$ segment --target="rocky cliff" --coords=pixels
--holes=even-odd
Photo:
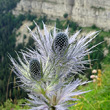
[[[48,17],[53,18],[59,18],[57,17],[63,18],[63,15],[66,13],[68,13],[69,17],[71,17],[71,19],[75,21],[80,25],[84,27],[87,26],[91,26],[95,24],[97,26],[106,30],[109,30],[110,28],[110,1],[108,0],[21,0],[17,5],[17,6],[13,12],[13,13],[17,15],[17,14],[22,13],[29,12],[35,14],[46,14]]]
[[[82,26],[90,26],[94,24],[97,26],[105,29],[108,30],[110,29],[110,0],[75,0],[75,4],[72,11],[72,19],[77,22]]]
[[[64,17],[62,16],[66,13],[71,14],[72,9],[73,5],[73,1],[75,0],[68,0],[68,3],[67,0],[21,0],[19,4],[18,2],[16,9],[12,12],[15,14],[23,13],[26,12],[30,12],[34,14],[45,14],[49,16],[50,17]]]

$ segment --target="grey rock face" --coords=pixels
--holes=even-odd
[[[69,17],[76,22],[81,26],[85,27],[86,26],[91,26],[95,24],[97,26],[106,30],[109,30],[110,28],[110,1],[108,0],[21,0],[17,5],[17,6],[13,12],[14,14],[18,15],[20,13],[31,12],[29,13],[36,14],[46,14],[48,17],[53,18],[51,17],[59,18],[57,17],[63,18],[63,15],[66,13],[68,13]]]

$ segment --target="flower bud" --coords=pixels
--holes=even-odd
[[[29,64],[30,74],[33,79],[38,80],[41,78],[41,69],[39,61],[36,59],[31,59]]]
[[[93,82],[96,82],[96,79],[93,79]]]
[[[65,33],[61,32],[59,32],[56,36],[54,41],[53,48],[55,52],[59,52],[63,51],[63,52],[67,49],[68,45],[68,37]]]
[[[95,75],[91,75],[91,76],[89,77],[93,79],[97,77]]]
[[[97,70],[93,69],[95,70],[92,70],[93,75],[94,74],[97,73]]]

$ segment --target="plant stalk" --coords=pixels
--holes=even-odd
[[[51,107],[50,110],[56,110],[55,107]]]

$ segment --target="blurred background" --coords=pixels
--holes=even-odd
[[[86,65],[90,68],[83,73],[86,73],[75,77],[79,77],[85,80],[93,80],[89,77],[94,73],[92,72],[95,68],[97,77],[100,72],[97,71],[100,69],[102,74],[101,77],[96,78],[96,82],[83,88],[86,89],[93,89],[93,94],[92,98],[88,99],[92,94],[88,94],[85,98],[79,97],[84,102],[72,108],[69,109],[74,110],[89,110],[89,108],[92,110],[108,110],[110,106],[110,71],[109,67],[110,67],[110,0],[0,0],[0,110],[16,110],[24,108],[29,108],[25,106],[18,106],[23,103],[24,103],[27,96],[24,90],[21,90],[16,83],[17,80],[15,75],[10,67],[11,63],[8,57],[8,53],[9,54],[16,59],[17,57],[15,51],[20,51],[20,48],[26,50],[26,48],[35,48],[33,38],[32,40],[31,35],[26,27],[26,25],[30,27],[35,32],[35,25],[33,22],[33,20],[37,22],[43,33],[43,29],[42,20],[45,24],[50,32],[56,24],[57,29],[61,31],[65,30],[69,26],[70,35],[74,34],[77,31],[81,29],[81,33],[78,37],[84,36],[91,32],[97,31],[101,31],[99,35],[91,42],[90,47],[100,42],[105,41],[93,49],[93,53],[87,56],[87,59],[90,59],[91,61],[89,65]],[[88,105],[88,108],[84,108],[84,105]],[[96,109],[95,105],[99,105]],[[94,97],[97,96],[97,98]],[[89,101],[84,101],[87,100]]]

